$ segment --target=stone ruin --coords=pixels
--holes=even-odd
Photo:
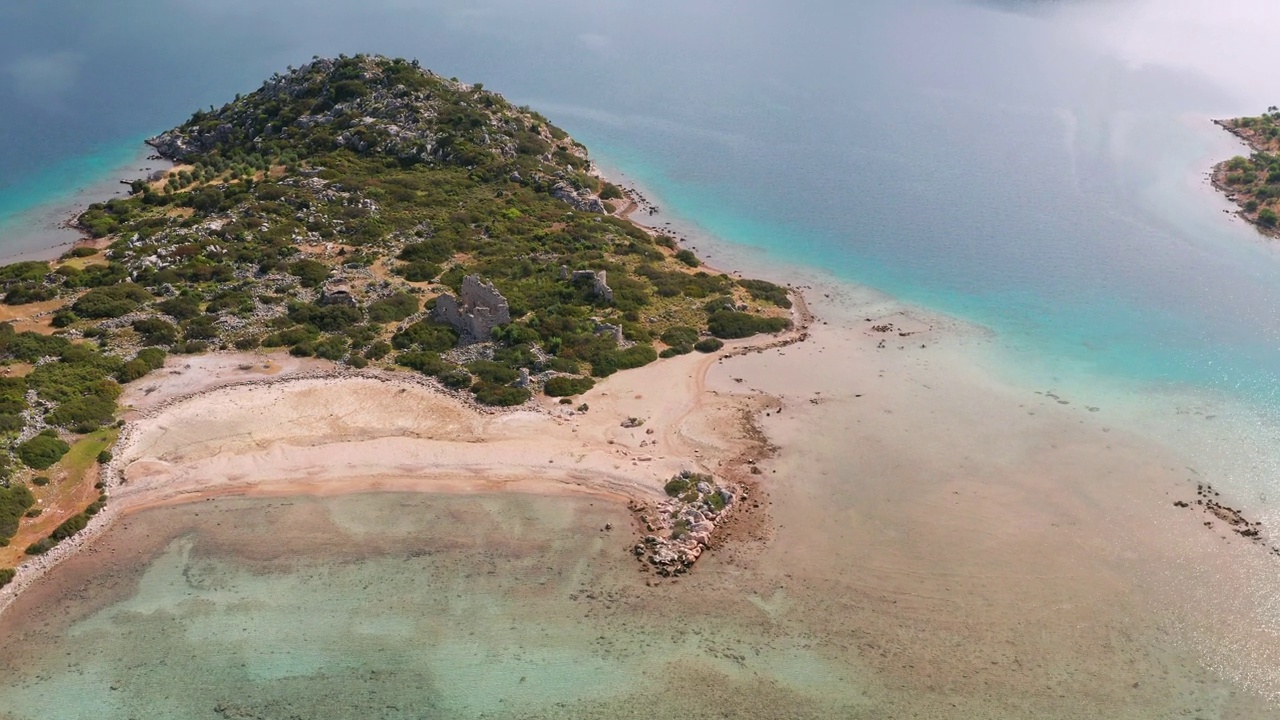
[[[559,272],[560,279],[576,283],[580,280],[589,279],[592,284],[592,294],[608,302],[613,302],[613,292],[607,283],[607,271],[603,270],[597,271],[586,270],[570,271],[567,266],[562,265]]]
[[[320,295],[319,304],[324,305],[342,305],[354,307],[357,303],[350,283],[343,279],[335,279],[325,284]]]
[[[490,339],[493,328],[511,322],[508,302],[491,283],[483,282],[477,274],[464,277],[458,297],[448,294],[441,295],[437,300],[433,314],[435,318],[450,325],[459,332],[464,342],[482,342]]]

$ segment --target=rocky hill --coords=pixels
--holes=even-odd
[[[585,148],[532,110],[513,106],[497,94],[432,74],[410,61],[372,56],[315,60],[149,141],[160,153],[179,164],[163,178],[134,181],[131,196],[90,207],[78,220],[92,238],[55,262],[24,262],[0,268],[0,292],[12,322],[0,324],[0,359],[9,375],[0,378],[0,479],[22,483],[49,472],[54,486],[90,477],[85,462],[110,442],[120,387],[161,366],[168,354],[264,348],[328,359],[357,368],[373,365],[417,371],[485,406],[514,406],[541,394],[567,398],[588,390],[597,378],[676,354],[718,350],[722,340],[786,328],[790,301],[784,288],[707,271],[691,253],[615,214],[629,202],[620,189],[598,178]],[[64,536],[81,523],[53,513],[32,522]],[[82,495],[92,510],[106,500],[91,489]]]

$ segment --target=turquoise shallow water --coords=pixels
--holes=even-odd
[[[838,635],[819,642],[777,627],[761,629],[749,596],[713,597],[714,587],[647,588],[623,547],[631,538],[600,531],[605,522],[628,523],[623,507],[568,498],[399,496],[373,495],[330,500],[224,501],[146,513],[115,532],[92,562],[77,560],[56,585],[37,588],[17,610],[33,619],[4,627],[1,718],[245,717],[254,718],[644,717],[648,713],[717,717],[727,708],[739,717],[813,716],[863,706],[867,688],[836,655]]]
[[[143,147],[144,135],[102,145],[91,153],[64,159],[0,191],[0,233],[9,230],[23,214],[43,206],[64,204],[90,188],[101,184],[116,174],[131,171]]]
[[[1224,58],[1225,41],[1183,42],[1180,34],[1206,22],[1195,2],[1155,10],[1147,3],[976,4],[943,0],[915,0],[905,3],[819,3],[794,13],[764,2],[731,13],[695,3],[640,13],[575,3],[535,10],[511,2],[486,2],[463,12],[442,3],[372,3],[359,14],[332,5],[301,18],[287,8],[198,8],[139,1],[119,12],[112,37],[84,34],[74,51],[50,36],[62,23],[57,6],[3,10],[13,44],[2,59],[10,72],[0,124],[33,124],[31,135],[0,152],[10,182],[0,183],[0,227],[17,212],[64,197],[74,188],[115,174],[142,135],[181,120],[195,106],[221,102],[286,64],[320,53],[367,49],[411,55],[442,72],[476,79],[541,109],[591,145],[603,160],[650,186],[674,217],[723,238],[989,327],[1046,381],[1061,374],[1113,376],[1148,383],[1211,387],[1271,408],[1280,364],[1280,316],[1274,311],[1280,260],[1245,229],[1224,222],[1221,203],[1199,185],[1197,174],[1235,148],[1207,119],[1260,110],[1270,101]],[[195,23],[209,28],[209,36],[179,51],[163,31]],[[118,71],[145,48],[163,59],[131,73]],[[237,50],[216,68],[199,58],[208,45]],[[40,170],[32,183],[11,181],[28,167]],[[1268,61],[1268,44],[1254,49],[1253,65]],[[94,108],[98,125],[85,123],[81,108]],[[1243,0],[1238,10],[1264,12]]]

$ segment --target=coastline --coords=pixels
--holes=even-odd
[[[1213,165],[1210,174],[1210,184],[1237,208],[1233,214],[1250,224],[1259,234],[1272,239],[1280,238],[1280,227],[1261,222],[1258,209],[1250,211],[1246,206],[1248,199],[1242,197],[1242,190],[1226,180],[1231,170],[1229,166],[1232,160],[1227,159]],[[1254,153],[1266,152],[1268,148],[1259,142],[1257,135],[1238,125],[1236,120],[1212,119],[1213,124],[1235,137]]]
[[[685,437],[680,427],[689,415],[709,412],[751,424],[752,397],[722,408],[704,389],[708,368],[727,358],[784,347],[807,338],[808,312],[801,300],[795,309],[796,328],[781,334],[727,342],[718,353],[685,355],[613,376],[580,397],[593,408],[580,414],[546,397],[510,411],[483,407],[417,373],[343,369],[321,361],[301,362],[286,355],[214,353],[193,358],[173,357],[157,379],[149,378],[122,396],[126,422],[101,475],[110,501],[84,530],[18,567],[16,577],[0,591],[0,615],[52,569],[89,546],[121,518],[152,507],[189,503],[225,496],[331,495],[369,492],[589,494],[631,506],[638,516],[666,498],[662,483],[683,470],[705,471],[744,486],[752,485],[747,458],[764,457],[757,435],[748,428],[720,429],[706,439]],[[217,410],[274,391],[310,393],[304,413],[326,398],[369,398],[371,386],[395,387],[395,395],[417,394],[416,403],[388,395],[378,409],[378,423],[401,411],[420,419],[425,405],[461,421],[462,427],[423,429],[402,417],[387,427],[351,429],[321,439],[307,434],[263,440],[274,453],[293,442],[307,449],[299,455],[236,471],[183,468],[169,472],[148,472],[149,464],[170,465],[168,452],[152,459],[157,438],[170,423],[189,428],[201,420],[216,423]],[[328,469],[341,467],[340,477],[318,472],[310,462],[326,444],[335,451]],[[486,439],[487,425],[531,433],[525,441]],[[684,381],[645,401],[644,390],[663,384],[660,377],[672,373]],[[410,473],[403,459],[390,465],[379,461],[417,451],[424,453]],[[645,427],[631,429],[621,424],[629,417],[645,418]],[[222,443],[214,455],[226,460],[236,455]],[[573,464],[563,470],[557,458],[577,456]],[[197,433],[203,443],[214,442],[205,429]],[[191,412],[180,421],[171,417],[175,412]],[[243,433],[244,423],[236,422],[233,434]]]
[[[0,222],[0,234],[4,234],[4,244],[0,248],[0,264],[29,260],[50,260],[89,237],[76,223],[76,219],[89,205],[121,196],[128,190],[124,183],[128,178],[145,177],[170,169],[174,164],[156,155],[154,149],[140,142],[132,158],[114,167],[98,178],[87,182],[69,196],[28,208]]]
[[[1051,676],[1054,663],[1096,663],[1089,697],[1116,709],[1140,701],[1159,707],[1159,684],[1130,695],[1121,668],[1172,615],[1191,612],[1178,599],[1170,610],[1162,593],[1180,593],[1170,576],[1152,578],[1150,567],[1175,568],[1185,551],[1198,559],[1197,569],[1235,558],[1237,549],[1192,522],[1172,503],[1186,486],[1179,453],[1109,427],[1079,404],[1065,405],[1056,397],[1023,398],[974,365],[972,350],[982,331],[843,283],[814,292],[816,317],[800,302],[795,312],[814,320],[797,347],[769,337],[732,344],[712,356],[689,355],[617,374],[584,395],[592,410],[576,420],[545,401],[537,413],[486,413],[462,431],[413,426],[304,429],[292,436],[246,428],[246,405],[273,393],[272,407],[311,392],[307,407],[356,395],[346,383],[376,382],[413,392],[427,383],[406,372],[375,381],[371,374],[306,368],[266,377],[236,377],[247,356],[196,356],[226,366],[211,384],[190,384],[177,365],[202,361],[182,357],[155,378],[140,383],[125,400],[134,406],[110,467],[112,501],[89,528],[51,551],[0,593],[0,616],[52,567],[81,551],[119,520],[143,509],[229,496],[275,497],[373,492],[589,494],[619,503],[660,498],[663,480],[690,461],[721,474],[727,463],[771,498],[752,532],[703,560],[712,566],[689,577],[694,584],[711,582],[727,563],[764,577],[783,576],[797,598],[860,597],[841,622],[899,636],[900,656],[931,659],[908,669],[870,657],[877,672],[927,693],[941,677],[975,693],[995,687],[1016,695]],[[556,440],[540,452],[584,454],[588,477],[565,470],[516,440],[494,460],[476,456],[480,425],[492,421]],[[1041,668],[983,668],[986,659],[937,648],[924,627],[942,637],[957,633],[982,646],[998,639],[1024,657],[1062,650]],[[759,420],[763,434],[753,445],[723,433],[752,434],[743,412]],[[162,427],[186,428],[198,420],[222,427],[222,436],[199,424],[186,431],[198,440],[176,438]],[[355,476],[339,462],[355,452],[369,472]],[[618,420],[647,413],[645,426],[624,432]],[[1117,631],[1139,637],[1118,650],[1107,645]],[[674,393],[661,382],[678,367],[684,384]],[[646,444],[653,428],[661,428],[661,457]],[[1156,629],[1139,615],[1162,606]],[[404,468],[377,464],[387,457],[408,458]],[[988,713],[992,708],[970,698],[968,710]],[[1027,622],[1042,627],[1039,638],[1025,635]],[[772,458],[761,451],[766,444],[779,448]],[[647,395],[663,386],[662,403]],[[1169,653],[1196,652],[1160,644]]]

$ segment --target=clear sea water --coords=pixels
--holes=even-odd
[[[490,0],[462,3],[397,0],[282,2],[155,0],[91,3],[53,0],[0,5],[0,251],[31,236],[32,226],[135,175],[139,139],[183,121],[192,111],[254,88],[266,75],[318,55],[367,51],[415,57],[438,72],[474,81],[535,107],[590,146],[600,161],[653,192],[667,218],[770,262],[808,267],[989,328],[1009,377],[1032,386],[1093,389],[1118,403],[1143,404],[1149,397],[1203,397],[1227,404],[1237,421],[1204,441],[1239,449],[1238,489],[1274,490],[1272,448],[1280,426],[1280,253],[1225,211],[1229,206],[1204,183],[1209,166],[1241,149],[1209,119],[1257,113],[1280,98],[1274,76],[1280,48],[1269,36],[1280,20],[1280,6],[1261,0],[988,0],[658,1],[646,3]]]
[[[135,1],[107,6],[61,1],[0,7],[0,128],[0,227],[11,228],[23,212],[68,201],[84,186],[128,176],[139,138],[178,123],[197,107],[220,103],[283,67],[322,54],[368,50],[416,57],[441,73],[478,81],[543,111],[589,144],[601,160],[655,191],[669,214],[735,244],[757,247],[784,261],[812,265],[907,301],[979,322],[999,332],[1005,345],[1034,353],[1041,363],[1146,381],[1211,385],[1272,403],[1280,364],[1275,304],[1280,256],[1248,229],[1221,216],[1226,204],[1202,186],[1200,173],[1237,146],[1208,119],[1260,111],[1274,99],[1265,70],[1279,53],[1258,30],[1276,11],[1263,1],[959,2],[657,3],[640,10],[624,4],[487,2],[465,4],[380,0],[353,8],[341,3],[179,3]]]

